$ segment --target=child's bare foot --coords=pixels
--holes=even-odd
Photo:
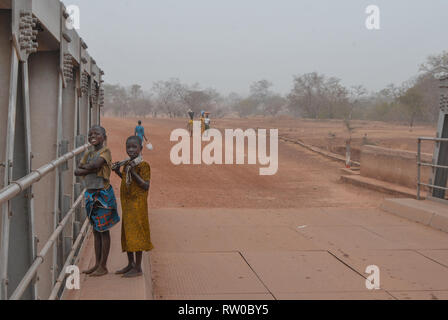
[[[98,277],[103,276],[107,274],[108,274],[108,270],[107,269],[100,266],[100,267],[97,268],[96,271],[89,275],[92,277]]]
[[[131,264],[122,269],[115,272],[115,274],[124,274],[128,272],[135,267],[133,266],[135,265]]]
[[[97,270],[99,266],[97,265],[96,265],[91,268],[87,270],[85,270],[81,273],[87,274],[91,274]]]
[[[134,267],[132,269],[123,275],[123,277],[128,278],[130,278],[142,276],[142,274],[143,274],[141,269],[138,269]]]

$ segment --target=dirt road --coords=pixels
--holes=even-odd
[[[339,182],[341,164],[313,153],[295,144],[279,141],[279,170],[275,176],[259,176],[259,165],[186,165],[174,166],[170,160],[170,150],[175,143],[168,140],[173,129],[185,127],[185,121],[162,119],[142,121],[155,150],[144,150],[144,159],[150,162],[152,169],[150,201],[151,238],[156,248],[145,256],[144,277],[129,281],[111,273],[101,278],[83,277],[81,291],[68,299],[94,299],[101,295],[103,299],[174,299],[179,300],[314,299],[448,299],[448,241],[445,233],[385,212],[378,208],[384,198],[390,196]],[[319,143],[325,143],[325,134],[339,124],[296,123],[300,128],[291,128],[294,123],[264,120],[219,120],[217,128],[279,128],[281,136],[289,134],[305,140],[314,139]],[[137,119],[104,118],[103,123],[108,132],[108,142],[115,161],[125,158],[125,139],[134,132]],[[394,145],[399,142],[409,149],[414,142],[404,128],[390,128],[386,125],[373,124],[369,137]],[[126,264],[126,255],[121,252],[120,230],[118,226],[112,230],[112,246],[109,264],[109,270],[116,270]],[[381,271],[381,290],[369,290],[366,284],[366,267],[374,265]],[[86,268],[94,264],[93,248],[91,239],[80,263]],[[119,180],[114,176],[112,182],[118,196]],[[311,127],[301,134],[303,126]],[[419,134],[432,128],[421,128]]]
[[[350,207],[376,206],[385,195],[344,184],[339,181],[341,164],[315,154],[296,145],[279,141],[279,170],[275,176],[259,176],[260,165],[186,165],[174,166],[170,160],[170,150],[176,143],[169,140],[171,131],[177,128],[185,128],[185,120],[153,119],[143,120],[147,135],[154,147],[153,151],[144,150],[144,157],[151,165],[152,173],[150,203],[150,208],[176,208],[180,207],[195,208],[291,208],[352,206]],[[108,144],[112,151],[114,161],[125,158],[125,139],[133,134],[137,119],[103,118],[103,124],[108,133]],[[117,191],[119,186],[119,180],[113,177],[112,182]],[[232,128],[232,121],[222,121],[227,128]],[[237,123],[233,128],[237,128],[242,123]],[[253,123],[258,127],[261,123]],[[245,123],[246,128],[251,123]]]

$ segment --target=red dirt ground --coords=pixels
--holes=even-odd
[[[152,173],[150,203],[150,208],[173,208],[178,207],[201,208],[291,208],[314,207],[376,207],[386,195],[339,182],[341,164],[314,153],[294,144],[279,141],[279,170],[275,176],[260,176],[258,171],[261,165],[173,165],[170,160],[170,150],[176,143],[169,140],[171,130],[186,127],[186,120],[178,119],[144,119],[143,124],[154,149],[150,151],[145,149],[143,154],[146,161],[150,162]],[[279,135],[301,139],[305,142],[324,147],[329,145],[329,131],[337,135],[333,141],[335,145],[344,143],[346,133],[342,121],[308,121],[292,119],[260,119],[220,119],[211,124],[218,129],[230,128],[279,128]],[[381,146],[412,150],[416,147],[416,137],[423,135],[434,135],[434,129],[430,127],[416,127],[411,133],[407,127],[382,123],[381,122],[355,122],[354,144],[361,142],[364,133],[368,133],[368,139]],[[108,133],[108,144],[111,148],[114,162],[125,158],[125,139],[133,134],[137,119],[104,118],[102,122]],[[112,183],[118,194],[119,180],[113,176]],[[426,151],[430,153],[430,146],[426,146]]]
[[[154,147],[154,151],[144,150],[144,158],[151,164],[152,172],[150,201],[151,235],[155,248],[144,260],[144,278],[124,279],[111,273],[101,278],[83,277],[81,291],[76,291],[74,299],[148,299],[281,299],[447,299],[447,251],[448,243],[445,233],[379,210],[379,206],[388,195],[339,182],[341,163],[330,160],[292,143],[279,141],[279,170],[275,176],[259,176],[259,165],[188,165],[174,166],[170,160],[170,149],[176,142],[169,142],[171,130],[186,127],[186,120],[142,119],[148,135]],[[211,124],[218,128],[279,128],[279,133],[316,145],[325,146],[329,130],[344,142],[342,122],[303,121],[288,119],[224,119]],[[417,135],[434,135],[433,128],[420,127],[410,134],[408,128],[379,123],[365,123],[355,139],[362,139],[364,129],[369,131],[369,138],[379,145],[401,146],[412,151]],[[112,151],[114,162],[125,158],[125,139],[134,132],[137,119],[104,118],[103,124],[108,132],[108,144]],[[112,229],[111,255],[109,261],[109,270],[117,270],[126,264],[126,255],[121,253],[120,236],[121,228]],[[365,264],[378,266],[381,270],[381,290],[365,290]],[[93,266],[93,246],[90,238],[89,251],[83,254],[82,263],[85,268]],[[112,183],[118,195],[119,180],[113,176]]]

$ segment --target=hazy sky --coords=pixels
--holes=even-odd
[[[291,90],[293,75],[315,71],[340,78],[346,86],[361,84],[372,90],[378,90],[390,83],[400,84],[417,73],[419,66],[429,54],[437,54],[447,49],[446,41],[448,29],[448,0],[419,1],[413,0],[244,0],[63,0],[66,5],[74,4],[80,6],[81,26],[79,32],[89,46],[89,51],[106,74],[106,82],[127,85],[139,83],[146,89],[150,89],[154,81],[176,77],[188,84],[199,83],[203,88],[212,87],[223,93],[237,92],[243,94],[248,92],[250,84],[256,80],[267,79],[274,84],[274,90],[284,94]],[[366,7],[373,4],[380,8],[381,29],[372,31],[365,28]]]

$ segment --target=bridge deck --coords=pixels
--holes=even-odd
[[[145,267],[145,278],[127,280],[113,274],[100,278],[84,278],[81,290],[67,297],[71,299],[143,299],[152,298],[151,289],[155,299],[448,299],[448,237],[443,233],[374,208],[305,208],[301,209],[159,209],[151,211],[151,230],[155,249],[149,255],[150,264]],[[119,227],[112,232],[113,243],[108,268],[113,271],[125,264],[126,260],[119,247]],[[369,291],[365,285],[365,268],[370,265],[377,265],[380,269],[381,290]],[[93,253],[90,245],[84,256],[92,259]],[[153,289],[148,280],[151,276]]]

